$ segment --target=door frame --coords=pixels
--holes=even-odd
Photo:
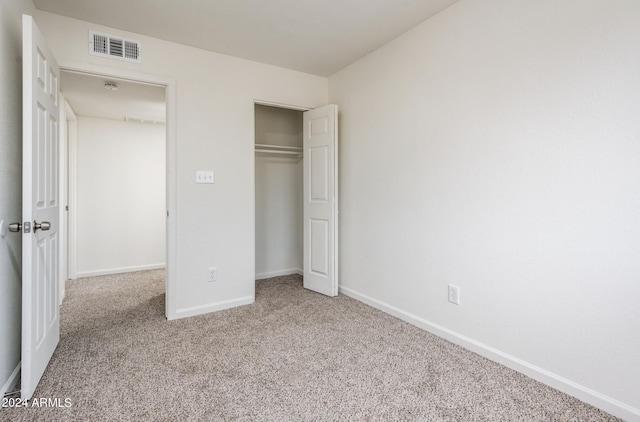
[[[166,121],[166,144],[165,148],[166,160],[166,179],[165,183],[166,193],[166,209],[167,213],[166,228],[166,240],[165,315],[168,320],[177,319],[177,153],[177,84],[175,79],[166,76],[150,74],[123,69],[68,60],[59,60],[60,71],[79,73],[100,77],[123,79],[138,83],[158,85],[165,87]]]
[[[252,129],[251,148],[252,152],[255,148],[255,106],[260,105],[306,112],[320,108],[325,106],[310,107],[308,106],[300,106],[256,99],[254,99],[252,106]],[[334,220],[334,249],[333,254],[334,266],[335,292],[327,296],[334,297],[338,295],[339,287],[339,277],[338,264],[339,260],[338,251],[339,236],[338,231],[339,224],[338,195],[334,197],[335,204],[332,211]],[[253,220],[253,258],[252,262],[253,268],[253,273],[255,274],[256,225],[255,198],[256,194],[255,175],[255,168],[256,162],[254,153],[252,153],[252,188],[253,195],[252,196],[253,205],[252,210]],[[334,141],[336,149],[334,153],[336,158],[338,152],[337,147],[338,137],[338,133],[337,109],[336,107]],[[339,163],[336,159],[334,165],[335,190],[337,189],[338,179],[338,169]],[[303,274],[306,265],[303,262]],[[305,167],[303,163],[303,173],[305,173]],[[255,299],[255,284],[254,286],[254,301]],[[307,257],[303,255],[303,261]],[[332,104],[325,104],[326,107]],[[306,242],[306,238],[302,241]],[[306,286],[304,288],[311,288]]]
[[[60,183],[59,187],[61,208],[60,238],[61,240],[59,261],[60,275],[60,304],[64,301],[66,280],[76,278],[75,263],[77,252],[75,241],[70,243],[68,239],[75,239],[76,234],[75,219],[75,193],[70,182],[76,178],[77,116],[62,93],[60,93],[60,119],[62,131],[60,138]]]
[[[302,112],[308,111],[313,109],[313,107],[290,105],[292,104],[286,104],[254,99],[252,106],[252,132],[251,147],[252,151],[255,149],[255,144],[256,134],[255,129],[256,105],[265,106],[288,110],[292,110]],[[253,244],[253,274],[257,276],[255,267],[256,257],[255,253],[256,251],[256,187],[255,181],[256,159],[256,154],[252,153],[252,165],[253,177],[251,178],[253,195],[252,196],[253,205],[252,209],[253,215],[253,238],[252,236]],[[303,265],[301,265],[299,274],[303,275]]]

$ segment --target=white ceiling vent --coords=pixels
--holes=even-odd
[[[140,45],[140,41],[131,39],[126,39],[122,37],[94,31],[90,31],[89,38],[89,54],[98,56],[111,58],[125,61],[141,63]]]

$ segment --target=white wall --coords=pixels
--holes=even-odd
[[[297,156],[256,153],[255,161],[256,217],[256,279],[302,272],[302,195],[302,161]],[[255,143],[262,144],[302,147],[302,112],[280,108],[256,105],[255,124]]]
[[[5,229],[8,224],[21,221],[22,153],[22,13],[33,13],[34,7],[30,0],[2,0],[0,4],[0,193],[0,221],[4,222]],[[0,396],[13,387],[17,379],[21,353],[21,278],[22,245],[20,233],[11,233],[7,232],[0,240]]]
[[[81,277],[163,267],[165,263],[166,210],[165,201],[165,125],[122,121],[82,116],[77,118],[77,276]]]
[[[341,274],[342,290],[629,419],[640,419],[640,316],[640,53],[640,1],[570,0],[547,2],[500,0],[462,1],[329,78],[330,102],[340,104]],[[461,305],[447,303],[447,283],[457,284],[461,290]]]
[[[38,11],[34,17],[59,61],[86,63],[164,76],[177,80],[177,277],[176,318],[252,302],[255,288],[254,185],[254,130],[253,126],[254,100],[313,107],[327,103],[327,79],[206,51]],[[139,64],[122,62],[88,55],[88,34],[90,29],[141,39],[143,63]],[[215,185],[195,185],[195,170],[215,170]],[[210,265],[218,268],[218,283],[207,282],[207,269]]]

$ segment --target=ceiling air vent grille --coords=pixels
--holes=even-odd
[[[104,54],[104,55],[108,54],[108,37],[104,35],[97,34],[93,34],[93,49],[95,53],[100,54]]]
[[[124,47],[125,45],[124,53],[124,57],[127,59],[138,60],[139,56],[139,47],[138,43],[130,41],[125,40]]]
[[[110,38],[109,41],[109,53],[110,55],[122,58],[123,56],[123,40],[114,38]]]
[[[99,56],[111,58],[125,61],[141,63],[140,46],[140,42],[136,40],[123,38],[118,36],[102,33],[94,31],[90,31],[89,44],[89,54]]]

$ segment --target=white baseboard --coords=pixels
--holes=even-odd
[[[11,374],[8,379],[2,387],[0,391],[0,397],[4,397],[7,392],[11,392],[15,387],[19,378],[21,366],[21,362],[19,362],[17,366]]]
[[[340,286],[339,292],[346,295],[445,339],[498,363],[524,374],[536,380],[623,419],[629,421],[640,421],[640,410],[561,376],[539,367],[446,328],[346,287]]]
[[[155,264],[150,264],[146,265],[125,267],[105,269],[90,271],[78,271],[76,274],[76,278],[82,278],[99,276],[132,272],[147,270],[158,269],[162,269],[166,267],[166,263],[157,263]]]
[[[303,275],[303,270],[300,268],[290,268],[288,269],[258,273],[254,276],[256,280],[261,279],[273,277],[280,276],[295,274]]]
[[[235,307],[254,303],[255,299],[253,296],[209,304],[186,308],[178,309],[174,314],[166,316],[168,320],[172,320],[195,316],[217,311],[223,310]]]

